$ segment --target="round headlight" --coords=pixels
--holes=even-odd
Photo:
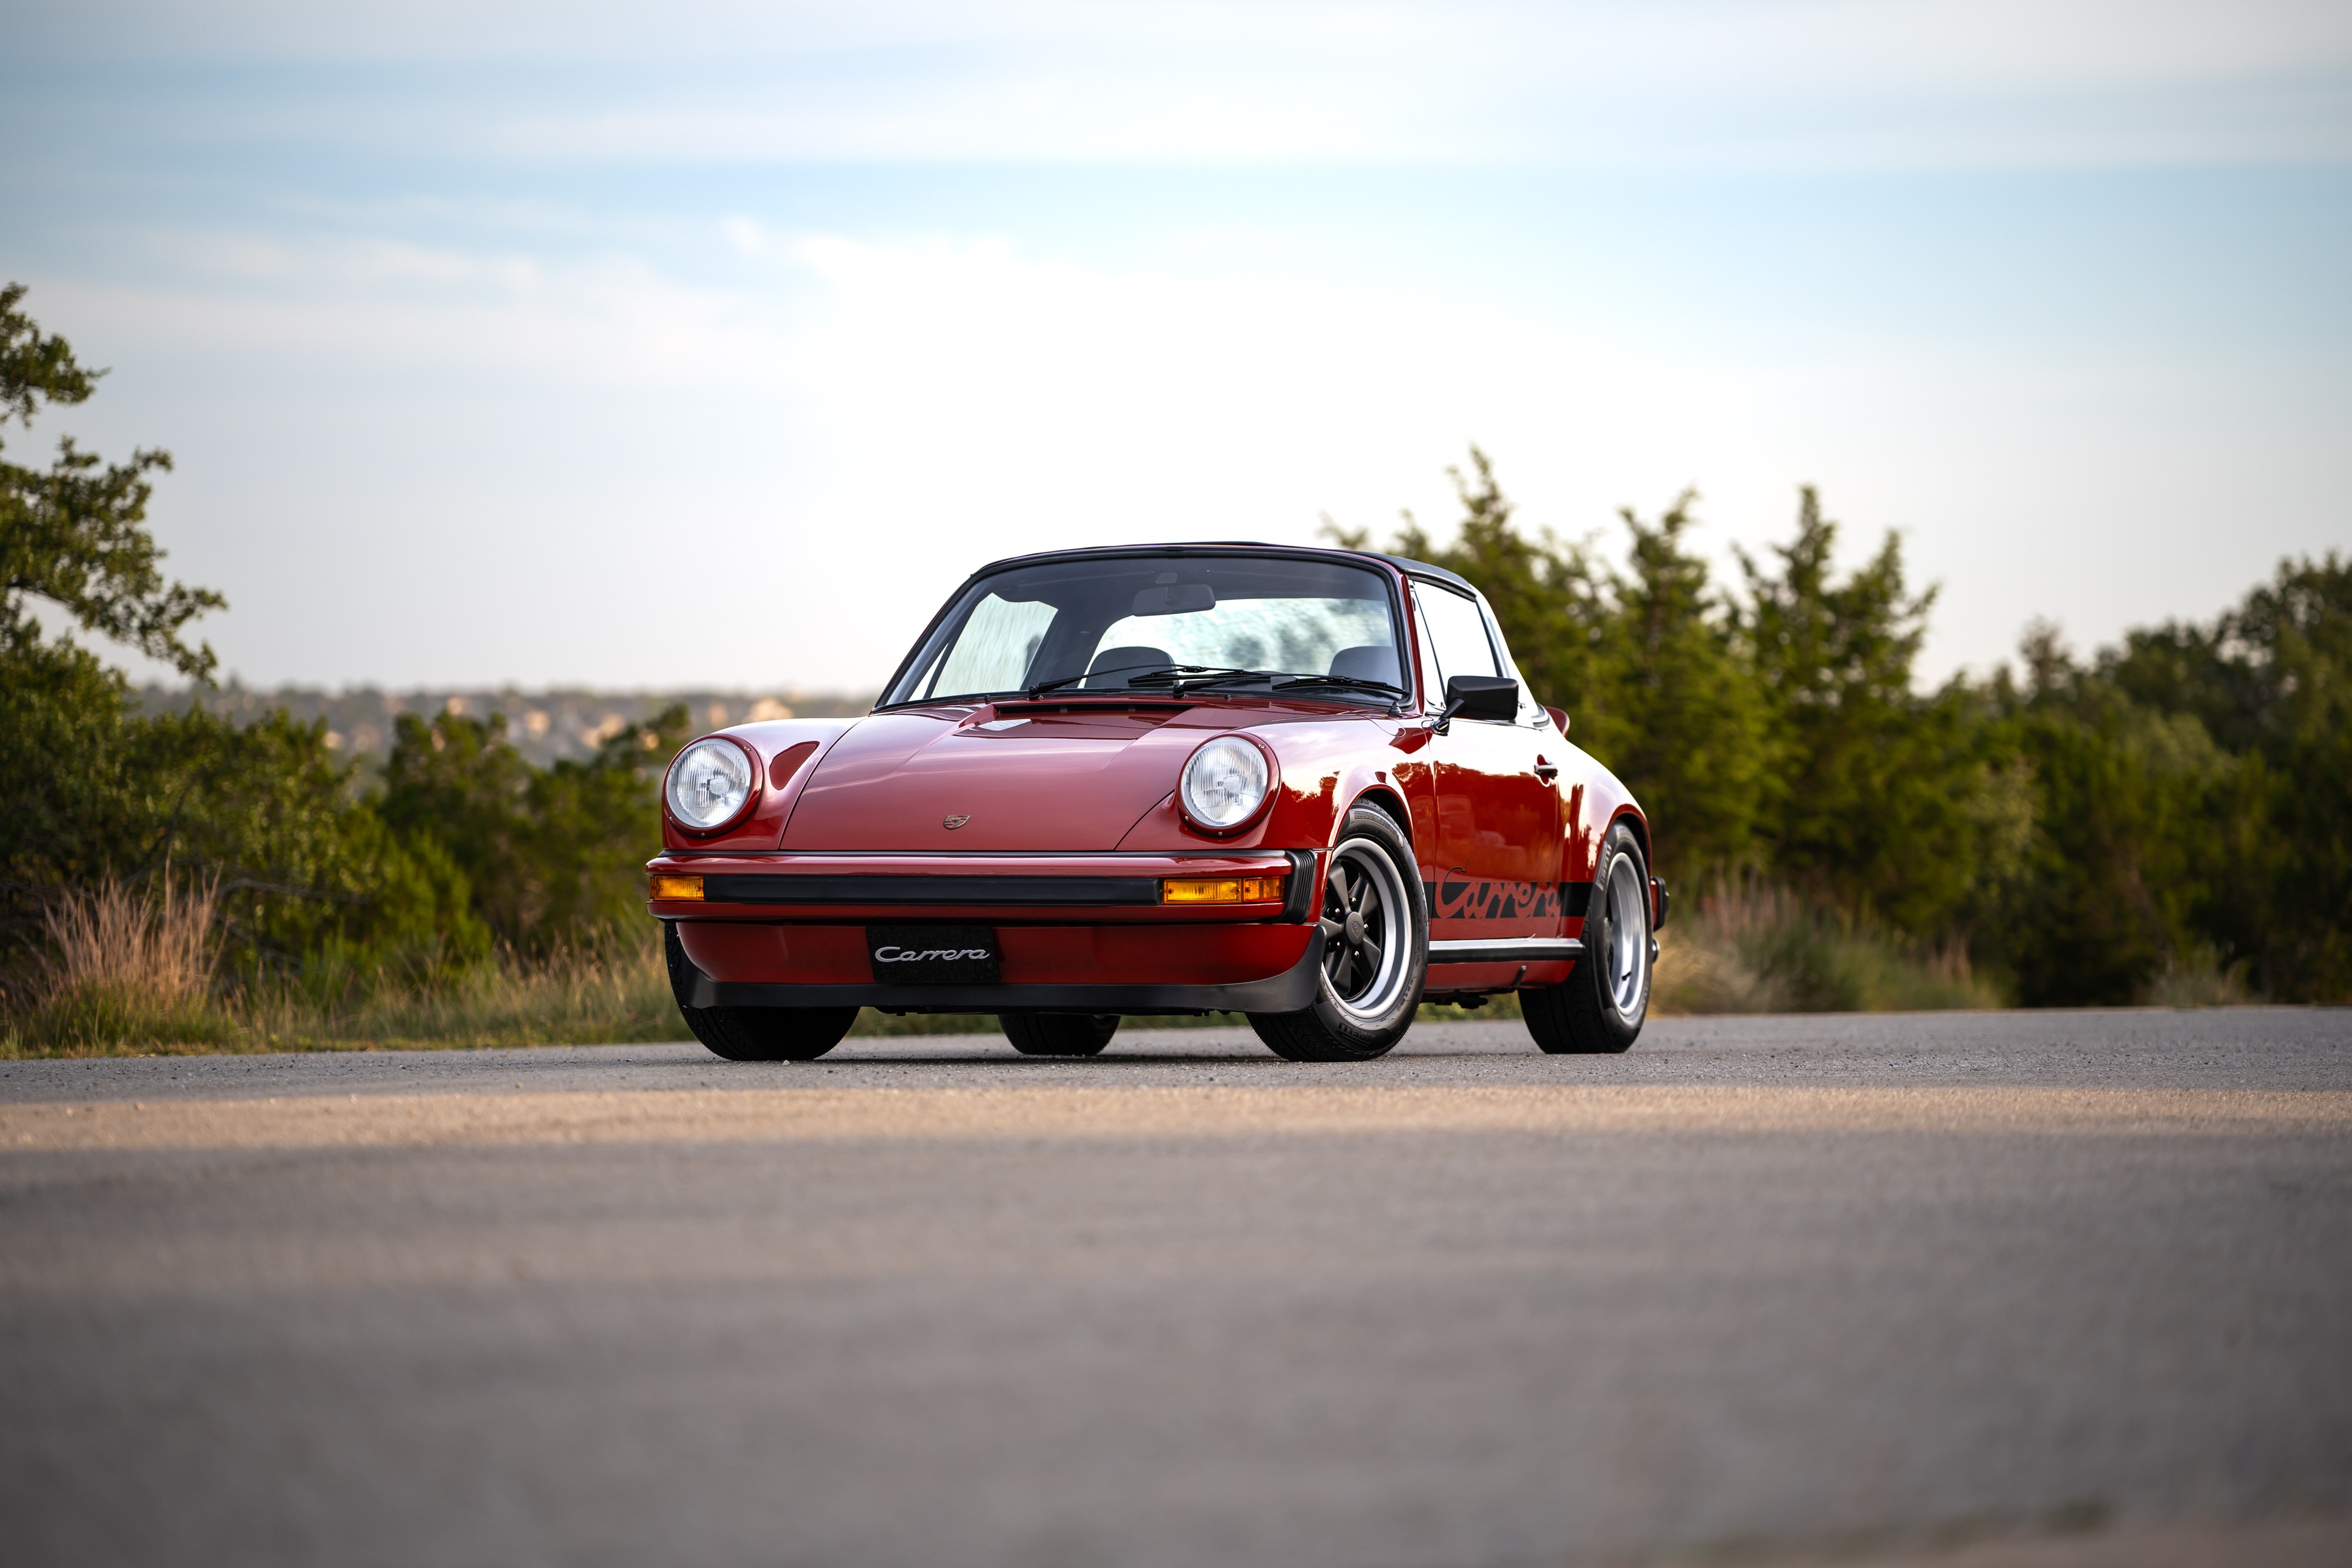
[[[1231,831],[1247,823],[1266,801],[1271,776],[1265,754],[1247,740],[1230,736],[1213,739],[1197,749],[1183,768],[1179,793],[1184,813],[1198,825],[1213,831]]]
[[[726,825],[740,813],[751,798],[754,779],[751,759],[742,747],[729,739],[709,737],[686,747],[672,762],[665,787],[666,802],[673,818],[686,829],[708,831]]]

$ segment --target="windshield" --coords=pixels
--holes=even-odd
[[[1042,563],[992,574],[970,586],[943,617],[880,705],[987,698],[1039,690],[1172,690],[1213,685],[1244,690],[1297,685],[1316,695],[1387,703],[1405,688],[1390,585],[1379,572],[1337,562],[1265,557],[1182,556],[1128,557]]]

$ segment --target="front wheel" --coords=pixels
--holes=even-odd
[[[717,1055],[730,1061],[810,1061],[824,1055],[846,1035],[857,1018],[858,1008],[697,1008],[688,1004],[697,969],[685,951],[674,923],[664,922],[665,955],[675,997],[685,1022],[698,1040]]]
[[[1428,924],[1424,897],[1408,841],[1392,819],[1374,808],[1351,810],[1342,837],[1331,855],[1315,940],[1321,945],[1318,998],[1309,1008],[1290,1013],[1247,1015],[1253,1030],[1277,1056],[1298,1061],[1363,1061],[1383,1055],[1403,1038],[1413,1021],[1427,967]]]
[[[1563,985],[1522,990],[1521,1002],[1527,1027],[1541,1051],[1556,1054],[1612,1054],[1626,1051],[1640,1033],[1650,1000],[1653,955],[1647,872],[1639,844],[1630,829],[1620,823],[1605,835],[1583,929],[1583,953]]]

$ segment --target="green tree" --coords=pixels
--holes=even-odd
[[[195,676],[211,670],[211,651],[187,645],[180,633],[189,619],[221,603],[218,596],[163,580],[158,549],[143,526],[152,473],[169,466],[168,454],[142,450],[128,463],[105,467],[67,437],[46,471],[0,459],[0,873],[5,876],[5,918],[12,935],[21,941],[59,881],[110,862],[122,829],[117,806],[135,784],[121,737],[129,690],[121,675],[69,636],[47,637],[35,610],[44,601],[63,612],[69,626],[123,642]],[[47,405],[83,403],[103,372],[81,367],[64,338],[44,333],[23,309],[24,285],[0,287],[0,434],[11,419],[27,429]]]
[[[2078,665],[2058,643],[2054,629],[2037,625],[2024,643],[2025,686],[2014,691],[2005,672],[1994,683],[1997,700],[2010,711],[2006,732],[2032,764],[2035,806],[2022,872],[1983,945],[2014,977],[2020,999],[2030,1005],[2078,1005],[2136,1001],[2165,967],[2191,956],[2199,945],[2198,917],[2210,904],[2217,832],[2225,831],[2236,767],[2192,714],[2164,714],[2134,703],[2106,674]]]
[[[642,925],[647,888],[644,863],[662,842],[657,788],[670,758],[694,733],[686,706],[674,704],[644,726],[631,726],[608,737],[587,763],[561,758],[533,778],[529,799],[539,838],[542,919],[550,929],[592,932]]]
[[[2282,561],[2273,578],[2209,625],[2175,622],[2133,632],[2096,661],[2096,682],[2143,711],[2194,723],[2239,762],[2225,796],[2211,805],[2200,827],[2200,843],[2214,863],[2196,928],[2229,961],[2247,961],[2262,990],[2286,1000],[2352,998],[2352,563],[2331,552],[2322,560]]]
[[[515,946],[534,923],[529,821],[524,803],[531,769],[506,737],[503,719],[482,720],[444,713],[429,720],[411,714],[399,716],[375,811],[403,842],[434,842],[462,871],[470,887],[473,911],[500,940]]]
[[[218,594],[164,580],[159,566],[163,556],[144,526],[152,473],[171,467],[168,452],[136,450],[128,463],[107,465],[62,437],[58,456],[46,471],[0,461],[0,648],[16,648],[42,635],[30,603],[36,597],[58,604],[80,628],[136,648],[193,677],[206,677],[215,663],[209,646],[189,647],[181,634],[188,621],[226,603]],[[45,403],[77,405],[89,398],[102,371],[84,369],[62,338],[45,334],[20,308],[26,288],[14,282],[0,289],[0,432],[12,416],[26,428]]]
[[[246,971],[292,972],[330,946],[352,963],[418,968],[461,967],[488,956],[490,934],[469,912],[469,884],[453,859],[430,841],[402,842],[355,793],[355,767],[325,746],[325,723],[302,724],[278,709],[250,725],[236,725],[194,708],[124,724],[120,738],[130,782],[111,817],[109,857],[80,874],[145,874],[167,863],[220,882],[229,954]]]
[[[661,770],[688,735],[688,713],[681,705],[607,738],[588,762],[560,760],[545,770],[532,769],[507,738],[504,716],[402,716],[376,810],[392,831],[406,845],[434,845],[462,871],[472,890],[474,912],[499,942],[519,952],[540,955],[643,918],[644,862],[661,843],[656,785]]]
[[[2006,842],[1994,819],[2011,758],[1987,745],[1976,706],[1958,685],[1932,696],[1915,690],[1916,664],[1937,591],[1907,590],[1899,538],[1890,531],[1872,558],[1840,581],[1832,567],[1839,527],[1822,514],[1815,487],[1803,486],[1791,541],[1771,547],[1772,567],[1739,551],[1747,591],[1742,623],[1769,725],[1769,781],[1762,795],[1765,857],[1777,875],[1850,911],[1873,915],[1916,935],[1944,935],[1962,918],[1983,886],[2010,868],[1985,863]]]
[[[1593,734],[1577,737],[1633,789],[1652,821],[1659,863],[1684,881],[1741,872],[1756,862],[1755,832],[1772,791],[1764,706],[1746,662],[1736,613],[1711,587],[1706,562],[1685,546],[1696,493],[1687,491],[1654,524],[1644,523],[1630,507],[1620,513],[1632,537],[1627,572],[1612,580],[1615,625],[1607,653],[1607,696]]]

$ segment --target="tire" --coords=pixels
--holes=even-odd
[[[1000,1027],[1015,1050],[1026,1055],[1044,1056],[1091,1057],[1102,1053],[1119,1027],[1121,1018],[1117,1014],[1097,1015],[1044,1013],[1016,1014],[999,1015]]]
[[[1323,947],[1317,1001],[1299,1012],[1248,1014],[1250,1026],[1275,1054],[1294,1061],[1366,1061],[1383,1055],[1403,1038],[1414,1019],[1428,963],[1428,917],[1423,890],[1406,836],[1384,811],[1360,807],[1350,811],[1327,873],[1318,936]]]
[[[1653,946],[1647,867],[1633,831],[1619,823],[1604,837],[1584,926],[1584,952],[1564,984],[1521,991],[1522,1010],[1529,1033],[1543,1052],[1554,1054],[1616,1054],[1629,1050],[1645,1021],[1652,984]]]
[[[696,1008],[687,1003],[698,971],[684,949],[674,922],[664,922],[664,945],[669,977],[681,1015],[695,1037],[715,1054],[730,1061],[809,1061],[823,1056],[843,1039],[856,1020],[858,1008]]]

